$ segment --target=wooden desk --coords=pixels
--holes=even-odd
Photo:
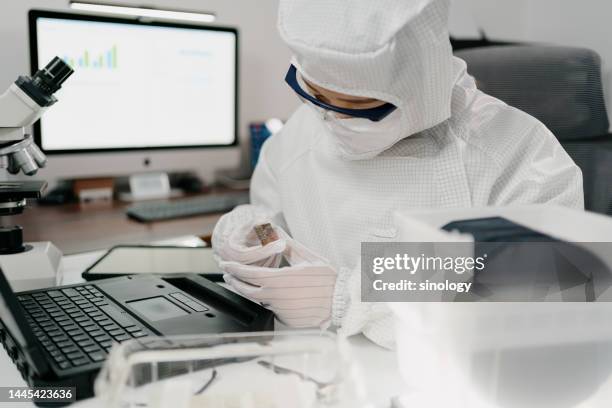
[[[184,235],[206,235],[211,234],[214,226],[222,214],[200,216],[145,224],[134,221],[128,218],[125,213],[126,203],[115,202],[106,205],[95,204],[81,205],[77,203],[57,206],[44,206],[33,204],[26,209],[23,214],[6,219],[6,223],[21,225],[24,230],[24,240],[32,242],[37,241],[51,241],[65,254],[71,254],[93,250],[101,249],[120,244],[139,244]]]

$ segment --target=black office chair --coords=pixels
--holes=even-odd
[[[583,172],[585,197],[585,205],[588,210],[612,215],[612,136],[609,132],[610,125],[603,95],[601,61],[598,54],[588,49],[539,45],[510,45],[476,48],[458,51],[456,55],[468,63],[468,72],[476,78],[479,89],[539,119],[552,131]]]

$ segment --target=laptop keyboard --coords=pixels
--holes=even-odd
[[[101,292],[91,285],[46,291],[32,294],[19,295],[18,299],[26,312],[26,317],[35,335],[60,369],[66,369],[104,361],[114,342],[122,342],[130,339],[148,336],[152,333],[135,319],[120,309]]]

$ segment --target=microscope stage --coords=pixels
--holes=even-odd
[[[34,180],[29,180],[27,181],[0,181],[0,201],[7,200],[14,200],[30,198],[36,199],[41,197],[47,185],[46,181]]]

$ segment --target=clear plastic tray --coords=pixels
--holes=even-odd
[[[346,341],[328,332],[274,332],[182,337],[159,337],[127,341],[113,349],[95,384],[95,395],[101,397],[106,407],[189,408],[255,408],[368,407],[367,400],[360,382],[358,371],[351,359],[349,346]]]

